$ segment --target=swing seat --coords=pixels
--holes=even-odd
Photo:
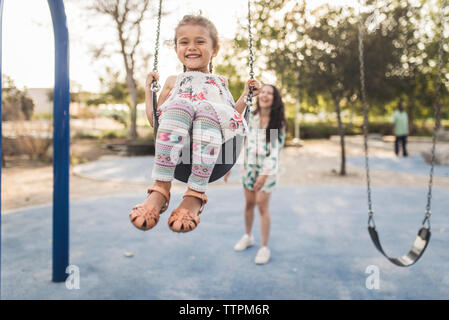
[[[382,253],[389,261],[398,266],[403,267],[407,267],[412,265],[416,263],[423,254],[427,246],[430,239],[431,234],[430,229],[425,227],[421,227],[411,249],[408,254],[398,258],[393,258],[388,256],[383,249],[380,240],[379,236],[374,226],[369,226],[368,231],[373,242],[378,251]]]
[[[368,116],[369,114],[367,106],[364,57],[364,51],[362,15],[359,15],[359,51],[360,73],[361,94],[364,120],[363,123],[365,162],[365,170],[366,174],[369,217],[368,224],[368,231],[371,239],[378,251],[394,264],[401,267],[407,267],[416,263],[423,254],[426,249],[431,237],[430,226],[431,205],[434,167],[435,163],[435,152],[437,140],[437,132],[441,125],[441,112],[442,104],[439,102],[441,94],[441,84],[443,57],[443,27],[440,31],[440,37],[438,55],[438,64],[436,92],[436,97],[434,101],[435,119],[435,123],[432,142],[431,161],[431,166],[430,170],[425,218],[411,249],[406,255],[398,258],[393,258],[388,256],[383,249],[374,223],[373,216],[371,194],[370,172],[368,150]],[[442,9],[440,18],[442,28],[444,25],[444,4]],[[424,226],[427,222],[427,227]]]
[[[241,151],[245,136],[237,135],[234,138],[229,140],[222,144],[220,152],[210,177],[209,182],[213,182],[218,180],[221,178],[234,166]],[[191,144],[187,141],[183,148],[180,156],[180,160],[175,169],[174,178],[179,181],[187,183],[192,170],[192,155],[191,151],[192,149]]]

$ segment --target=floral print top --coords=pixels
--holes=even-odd
[[[258,173],[271,176],[272,175],[277,176],[280,153],[284,146],[286,134],[285,129],[277,130],[270,130],[270,143],[266,142],[266,128],[260,128],[260,118],[258,114],[250,114],[249,121],[249,131],[245,143],[245,158],[243,167],[244,171],[257,169]]]
[[[213,74],[208,74],[196,71],[187,71],[177,76],[177,80],[166,101],[159,107],[159,114],[163,113],[166,106],[175,103],[187,103],[192,105],[195,110],[208,106],[212,106],[216,113],[219,120],[223,137],[223,142],[233,138],[236,134],[245,135],[248,130],[247,123],[241,114],[235,110],[235,103],[233,98],[226,85],[225,77]]]

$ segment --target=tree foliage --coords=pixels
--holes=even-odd
[[[136,80],[137,64],[137,54],[141,46],[142,36],[142,23],[147,13],[150,1],[148,0],[97,0],[89,7],[91,11],[104,15],[110,18],[114,25],[117,37],[117,45],[118,51],[123,59],[126,76],[126,85],[128,89],[129,98],[126,103],[130,106],[130,124],[129,139],[137,139],[137,133],[136,120],[137,116],[136,109],[138,101],[138,86]],[[105,55],[105,50],[106,46],[98,46],[95,54],[97,57]],[[122,92],[118,86],[112,94],[120,94]],[[143,60],[147,61],[150,54],[143,54]]]
[[[305,1],[281,0],[256,0],[254,6],[254,25],[259,69],[272,71],[276,76],[279,85],[287,98],[295,98],[308,105],[303,109],[331,112],[335,112],[340,129],[342,152],[341,174],[345,174],[344,129],[342,113],[361,115],[359,45],[359,19],[361,18],[364,34],[364,58],[366,78],[366,88],[370,114],[375,115],[388,115],[400,100],[406,106],[412,124],[414,119],[432,117],[435,97],[435,87],[437,54],[440,37],[440,16],[441,4],[434,0],[429,1],[409,0],[367,0],[360,16],[356,9],[347,6],[323,5],[308,11]],[[441,102],[443,106],[448,104],[448,65],[443,63],[443,92]],[[236,36],[236,41],[242,50],[246,49],[246,30],[242,28]],[[445,44],[443,62],[448,61],[449,47]],[[446,107],[443,117],[449,112]]]

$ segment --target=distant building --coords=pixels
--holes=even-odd
[[[53,102],[49,100],[49,92],[53,92],[51,88],[27,88],[26,90],[26,94],[29,98],[33,100],[34,104],[34,114],[39,113],[52,113],[53,111]]]
[[[34,104],[34,114],[45,113],[53,113],[53,101],[49,99],[50,92],[53,92],[53,88],[26,88],[26,96],[33,100]],[[74,102],[70,102],[70,115],[78,115],[83,107],[80,103]]]

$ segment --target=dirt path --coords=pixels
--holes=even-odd
[[[279,185],[324,185],[331,186],[348,185],[365,186],[365,171],[361,168],[347,164],[348,175],[342,177],[338,175],[340,147],[336,142],[328,140],[308,140],[302,148],[287,147],[283,150],[280,167],[281,173]],[[53,169],[51,165],[31,164],[25,161],[12,164],[3,169],[2,182],[2,211],[6,211],[30,206],[52,204]],[[115,194],[135,193],[144,195],[146,184],[142,183],[124,183],[89,179],[70,174],[70,199],[75,200]],[[426,186],[429,178],[425,175],[400,173],[372,170],[372,186],[398,186],[402,187],[419,186]],[[109,151],[101,149],[97,143],[84,141],[72,146],[72,151],[79,157],[92,161],[105,154],[110,154]],[[358,145],[347,143],[347,156],[362,156],[363,149]],[[449,178],[435,177],[434,186],[440,188],[449,188]],[[391,155],[391,151],[381,148],[372,148],[369,153],[373,156],[382,156]],[[410,144],[410,154],[417,154],[419,145],[414,149]],[[210,186],[223,185],[223,182],[217,182]]]

